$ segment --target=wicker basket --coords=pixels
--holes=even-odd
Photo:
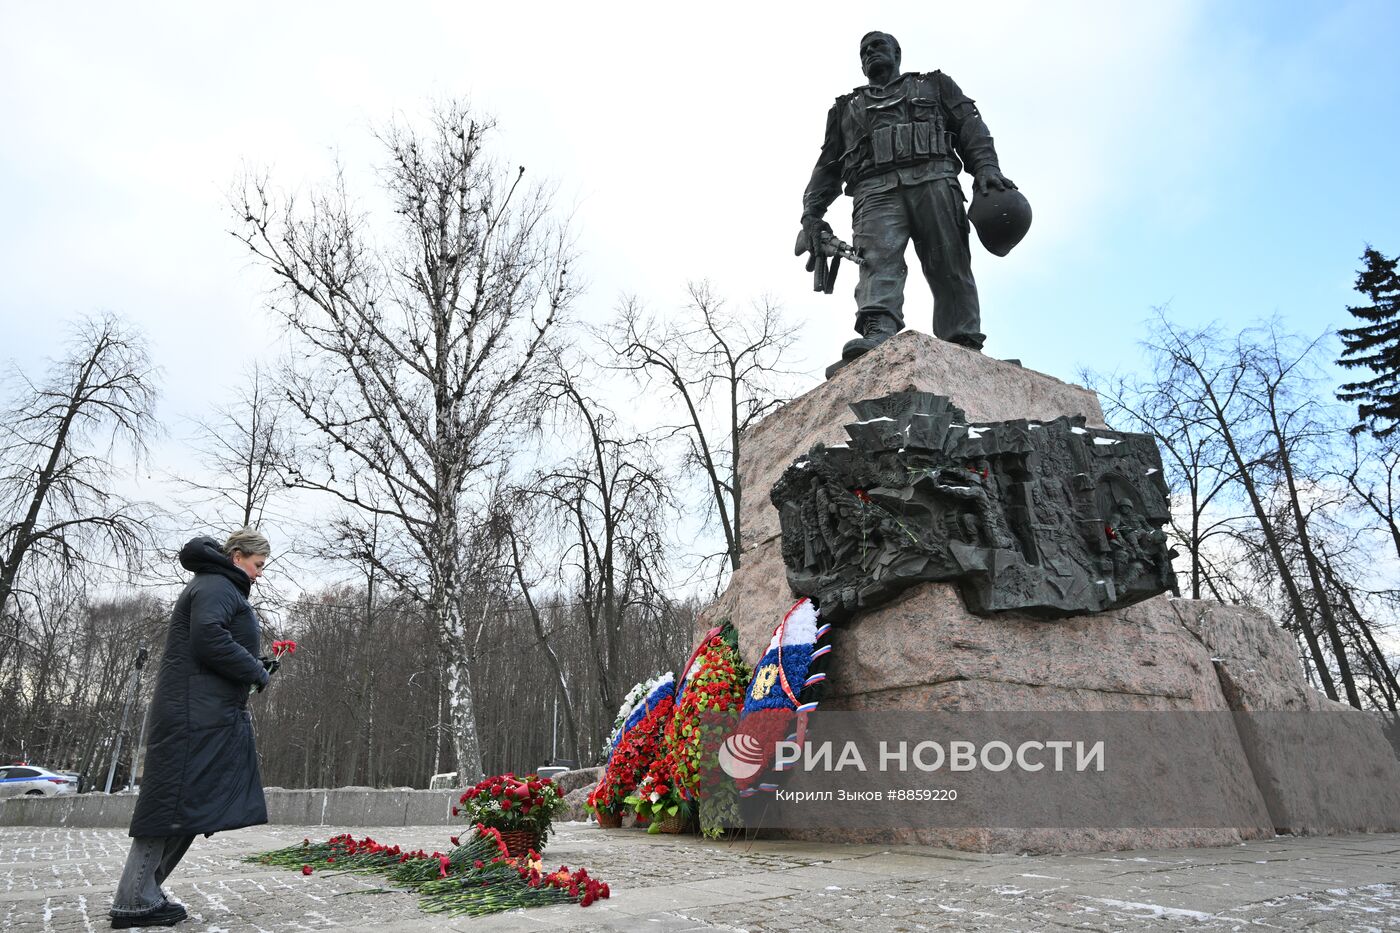
[[[539,833],[531,830],[512,830],[508,831],[501,831],[501,837],[510,858],[520,858],[526,856],[531,848],[540,853]]]
[[[600,810],[596,812],[597,822],[600,828],[607,829],[620,828],[622,823],[622,813]]]
[[[685,831],[687,819],[685,815],[680,813],[668,816],[658,822],[658,832],[669,834],[679,834]]]

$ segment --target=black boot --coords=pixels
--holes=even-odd
[[[187,919],[187,911],[182,905],[167,901],[143,914],[115,916],[111,916],[111,928],[118,929],[141,927],[170,926]]]
[[[891,316],[884,314],[873,314],[864,318],[858,329],[862,336],[849,341],[843,346],[842,359],[848,362],[863,355],[901,330],[902,326]]]

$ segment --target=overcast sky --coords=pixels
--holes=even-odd
[[[897,35],[907,70],[945,70],[977,101],[996,139],[1003,169],[1029,196],[1036,218],[1027,240],[1003,260],[973,246],[989,353],[1068,379],[1082,367],[1132,368],[1151,307],[1169,303],[1174,317],[1236,328],[1269,313],[1310,335],[1341,324],[1363,245],[1399,252],[1400,6],[1388,0],[1338,2],[637,4],[453,3],[38,4],[4,0],[0,20],[0,353],[30,371],[56,349],[66,318],[111,308],[142,324],[166,373],[162,415],[174,432],[159,457],[178,460],[181,418],[207,415],[250,363],[278,355],[278,337],[264,306],[265,281],[231,238],[227,193],[245,165],[266,166],[280,185],[296,190],[326,179],[336,154],[354,170],[382,160],[369,131],[397,113],[421,114],[430,99],[462,95],[498,120],[495,156],[553,184],[579,240],[588,287],[579,315],[601,321],[626,291],[661,311],[681,303],[686,280],[705,277],[737,303],[768,294],[806,327],[799,349],[814,382],[852,332],[854,275],[848,266],[834,296],[815,295],[793,249],[801,198],[832,98],[860,83],[857,40],[872,27]],[[910,327],[929,330],[932,301],[916,276],[905,308]],[[840,233],[849,233],[850,201],[839,199],[829,215]]]

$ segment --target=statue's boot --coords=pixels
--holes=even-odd
[[[861,337],[850,340],[843,346],[842,359],[848,362],[863,355],[901,330],[903,326],[891,316],[882,314],[865,316],[860,329]]]

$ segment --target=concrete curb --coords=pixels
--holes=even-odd
[[[274,825],[341,826],[399,826],[448,825],[456,821],[450,813],[460,791],[442,790],[382,790],[360,787],[333,789],[290,790],[272,787],[265,790],[269,822]],[[113,795],[93,794],[50,797],[16,797],[0,801],[0,826],[39,826],[77,828],[124,828],[129,826],[137,797],[131,794]]]

